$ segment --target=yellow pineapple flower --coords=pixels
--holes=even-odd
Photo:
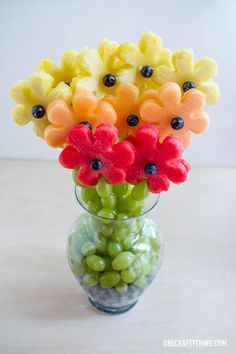
[[[86,48],[82,49],[79,54],[79,74],[72,81],[71,87],[74,92],[80,89],[87,89],[93,92],[98,98],[102,98],[105,94],[114,94],[119,82],[117,75],[117,70],[119,67],[119,61],[116,56],[119,45],[117,43],[104,39],[100,44],[98,50]]]
[[[38,65],[38,69],[39,71],[43,71],[51,75],[54,79],[54,83],[55,85],[62,81],[69,85],[69,87],[72,80],[78,73],[78,64],[79,54],[78,52],[73,50],[69,50],[64,52],[61,59],[61,66],[59,67],[51,60],[46,58],[40,60],[39,64]]]
[[[16,123],[20,125],[25,125],[31,121],[33,124],[33,130],[36,135],[43,138],[45,128],[49,124],[46,111],[48,104],[56,99],[63,99],[69,103],[71,102],[71,91],[68,85],[61,81],[56,87],[53,87],[54,81],[52,76],[44,72],[37,72],[30,76],[29,81],[20,81],[13,85],[10,91],[11,98],[19,105],[12,111],[13,118]]]
[[[212,59],[207,58],[203,58],[194,63],[194,54],[192,50],[178,50],[173,53],[172,58],[173,65],[172,67],[164,65],[159,66],[153,76],[153,80],[159,85],[161,85],[167,82],[175,82],[179,84],[184,92],[191,88],[196,88],[204,92],[206,96],[206,100],[208,104],[213,104],[219,99],[220,93],[218,85],[211,80],[218,73],[217,63]]]
[[[138,45],[129,42],[121,44],[118,50],[118,56],[121,60],[125,66],[119,71],[119,78],[121,82],[129,82],[135,84],[140,90],[142,92],[147,89],[153,88],[157,88],[157,84],[153,81],[153,77],[159,65],[171,65],[171,54],[169,50],[162,47],[162,40],[156,35],[150,32],[142,34]]]

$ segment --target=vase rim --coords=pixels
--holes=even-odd
[[[115,219],[103,217],[96,214],[87,209],[87,208],[84,202],[83,202],[79,192],[77,191],[80,191],[82,187],[76,185],[74,190],[76,199],[79,204],[86,212],[95,217],[99,219],[108,220],[111,222],[124,222],[134,220],[139,218],[147,214],[153,210],[158,203],[160,198],[160,194],[154,194],[152,193],[147,199],[147,200],[151,198],[152,196],[153,201],[150,206],[146,209],[140,215],[129,217],[125,219]]]

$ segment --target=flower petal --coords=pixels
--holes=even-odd
[[[155,70],[152,77],[153,81],[157,83],[159,85],[161,85],[167,82],[175,82],[176,80],[176,76],[173,68],[163,65],[159,65]]]
[[[34,100],[33,94],[30,86],[29,82],[25,81],[19,81],[12,86],[10,90],[10,95],[13,100],[19,104],[23,105],[27,105],[31,104]]]
[[[123,168],[118,168],[112,167],[114,168],[111,168],[104,170],[102,174],[103,174],[104,178],[106,179],[108,183],[110,183],[114,185],[119,184],[124,182],[126,178],[126,174]]]
[[[199,81],[206,81],[217,75],[218,71],[218,67],[216,62],[212,59],[208,58],[204,58],[199,60],[198,60],[195,65],[194,68],[195,73]]]
[[[210,81],[199,83],[198,88],[205,93],[207,103],[211,105],[212,104],[216,103],[220,97],[220,93],[219,86],[215,83],[213,81],[209,80]]]
[[[183,110],[189,113],[187,114],[192,114],[195,112],[199,112],[203,110],[205,106],[206,98],[205,99],[205,94],[199,90],[195,89],[191,89],[184,93],[184,95],[181,102],[181,106]]]
[[[71,130],[68,135],[67,140],[68,144],[72,145],[74,147],[79,151],[82,153],[87,154],[90,152],[92,153],[93,151],[93,145],[92,147],[93,140],[93,136],[92,132],[87,126],[83,125],[78,125],[71,129]]]
[[[95,140],[94,147],[97,149],[102,152],[102,151],[111,149],[113,145],[117,142],[118,138],[118,131],[116,127],[111,124],[100,124],[97,128],[94,134],[94,142]]]
[[[192,73],[193,71],[193,64],[194,54],[192,50],[191,49],[187,50],[188,49],[183,50],[182,49],[175,51],[173,54],[173,63],[176,69],[177,73]]]
[[[73,78],[71,85],[71,88],[74,93],[79,90],[81,89],[85,89],[90,91],[92,92],[96,92],[98,88],[98,85],[97,78],[92,76],[87,76],[85,77],[81,75],[76,76],[78,77]]]
[[[206,131],[208,129],[209,125],[209,121],[208,116],[206,112],[200,112],[202,113],[197,113],[191,116],[189,123],[189,128],[192,132],[197,133],[202,133]]]
[[[115,124],[117,119],[117,116],[115,111],[111,105],[107,102],[104,102],[100,101],[96,110],[94,114],[93,121],[95,125],[96,126],[103,123],[108,123]]]
[[[37,67],[39,71],[43,71],[49,74],[53,77],[55,78],[58,74],[58,70],[59,72],[57,65],[51,60],[47,58],[42,58],[44,59],[41,59]]]
[[[147,99],[141,104],[140,109],[140,115],[142,119],[143,120],[149,123],[156,123],[160,121],[162,117],[163,108],[159,105],[158,104],[155,99]]]
[[[77,117],[81,119],[85,120],[89,119],[89,117],[97,107],[98,103],[98,100],[92,92],[86,89],[80,89],[74,94],[72,104]]]
[[[47,104],[47,96],[50,92],[52,88],[53,82],[54,80],[52,76],[44,72],[36,72],[29,78],[29,82],[33,92],[36,97],[41,104]]]
[[[140,49],[141,52],[145,55],[149,57],[153,57],[156,58],[162,47],[162,42],[161,38],[154,34],[150,32],[148,32],[142,34],[138,45]]]
[[[32,117],[33,129],[33,131],[38,137],[43,138],[44,136],[44,132],[49,123],[48,118],[47,120],[46,114],[44,117],[40,119],[36,119]]]
[[[93,76],[94,74],[96,77],[96,73],[102,71],[103,67],[103,63],[98,52],[96,50],[87,48],[82,48],[79,54],[78,60],[79,66],[79,70],[85,73],[86,74]]]
[[[84,159],[82,154],[77,150],[73,147],[68,145],[68,146],[65,147],[60,154],[59,159],[60,164],[64,167],[67,168],[72,169],[81,167],[84,163]]]
[[[159,131],[153,126],[149,124],[146,124],[141,127],[138,130],[135,137],[137,143],[140,151],[145,155],[143,156],[148,156],[151,160],[154,152],[155,153],[156,148],[159,141]]]
[[[143,180],[145,177],[145,175],[144,166],[145,162],[140,160],[139,161],[135,161],[135,163],[128,167],[126,175],[126,179],[129,183],[133,184],[137,184],[138,182]]]
[[[135,156],[135,149],[132,144],[127,141],[122,141],[119,143],[114,145],[113,148],[112,161],[115,166],[125,168],[132,164],[134,162]]]
[[[44,138],[48,145],[55,147],[59,147],[64,145],[67,136],[69,132],[76,123],[74,116],[71,110],[64,100],[56,100],[49,105],[47,109],[48,118],[51,124],[46,128],[44,134]]]
[[[179,158],[181,157],[184,150],[184,146],[182,141],[176,137],[172,136],[167,136],[163,141],[163,143],[159,145],[159,153],[161,157],[163,160],[167,160],[175,158]]]
[[[98,51],[100,55],[100,56],[104,62],[109,64],[114,58],[115,55],[119,46],[116,42],[105,39],[106,40],[101,41],[99,45]]]
[[[90,167],[83,167],[77,172],[76,177],[80,184],[81,184],[85,186],[93,186],[97,184],[99,179],[99,172],[97,171],[92,170]]]
[[[22,105],[18,106],[12,111],[12,115],[14,122],[18,124],[19,125],[23,126],[30,122],[32,117],[30,110],[30,108],[26,106],[20,106]]]
[[[172,159],[167,162],[165,166],[165,173],[170,181],[177,184],[185,181],[187,177],[187,173],[186,164],[182,162],[184,161],[181,159]]]
[[[71,89],[68,85],[63,82],[60,82],[56,87],[51,90],[47,98],[47,103],[49,103],[55,100],[60,99],[61,99],[69,103],[71,102],[72,97],[72,93]]]
[[[140,63],[141,58],[141,54],[139,49],[134,43],[128,42],[126,42],[120,45],[117,53],[119,58],[123,61],[124,64],[127,64],[131,66],[136,68]]]
[[[158,194],[163,191],[167,191],[169,188],[170,183],[169,182],[168,178],[164,175],[161,175],[157,173],[156,175],[151,176],[147,179],[148,183],[149,190],[153,193]]]
[[[158,92],[158,96],[163,105],[169,107],[175,107],[180,103],[181,99],[181,89],[179,85],[173,82],[169,82],[162,85]]]

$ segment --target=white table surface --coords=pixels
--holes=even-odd
[[[187,183],[181,186],[174,186],[169,193],[163,194],[153,216],[159,221],[166,240],[166,248],[163,266],[155,281],[141,298],[138,304],[128,313],[117,316],[105,316],[94,311],[88,303],[85,295],[73,277],[66,260],[65,251],[68,229],[74,220],[83,211],[75,202],[71,172],[52,162],[26,161],[0,161],[0,354],[72,354],[76,353],[89,354],[122,354],[193,353],[236,353],[236,298],[235,293],[236,247],[236,169],[193,168]],[[227,339],[227,348],[165,348],[162,341],[166,339]]]

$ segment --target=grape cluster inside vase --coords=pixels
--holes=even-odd
[[[133,307],[137,302],[140,296],[154,279],[160,268],[162,262],[164,249],[163,238],[158,225],[151,217],[151,213],[158,202],[158,196],[152,195],[147,198],[143,212],[139,216],[123,219],[113,219],[99,216],[88,210],[81,197],[81,188],[76,187],[75,191],[76,197],[80,205],[84,208],[84,212],[73,224],[70,230],[67,247],[67,254],[69,263],[74,276],[85,291],[91,304],[98,310],[105,313],[112,314],[119,314],[127,311]]]

